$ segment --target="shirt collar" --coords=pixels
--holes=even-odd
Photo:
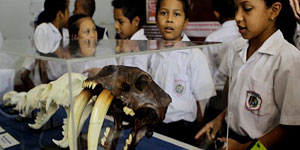
[[[134,33],[130,39],[131,40],[147,40],[147,38],[144,33],[144,29],[142,28],[139,30],[135,33]]]
[[[259,53],[271,55],[275,55],[278,54],[279,50],[278,47],[280,46],[281,42],[281,41],[285,40],[281,31],[279,30],[278,30],[270,36],[257,51]],[[232,43],[235,50],[236,49],[238,51],[242,51],[244,48],[249,46],[249,41],[242,38],[239,38],[239,39],[235,41]]]
[[[280,47],[281,41],[285,40],[281,31],[279,30],[278,30],[270,36],[257,51],[260,53],[272,55],[274,55],[278,54],[280,49],[277,47]]]
[[[171,53],[177,52],[184,53],[188,54],[190,51],[190,50],[188,47],[187,49],[177,50],[171,51],[167,52],[169,51],[164,52],[160,52],[159,55],[160,55],[164,58],[168,58],[166,57],[170,56]],[[190,40],[185,33],[182,32],[181,37],[182,35],[182,40],[180,41],[185,42],[191,41]]]
[[[190,40],[185,33],[182,32],[181,37],[182,35],[182,40],[180,41],[190,41]]]
[[[60,32],[59,31],[52,23],[48,23],[48,24],[51,29],[51,31],[58,34],[62,37]]]

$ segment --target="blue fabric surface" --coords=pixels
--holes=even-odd
[[[7,109],[1,109],[0,118],[0,126],[4,129],[16,139],[21,143],[5,150],[31,150],[50,149],[50,146],[56,146],[52,143],[52,139],[62,139],[62,135],[61,133],[62,129],[61,127],[63,120],[66,116],[64,109],[60,108],[52,117],[49,121],[47,125],[49,129],[46,129],[42,131],[35,131],[28,126],[28,123],[33,123],[35,118],[25,120],[21,122],[15,120],[16,115],[12,116],[7,114]],[[186,149],[172,144],[157,138],[153,137],[149,139],[144,137],[141,141],[137,146],[136,150],[181,150]],[[123,150],[124,144],[125,146],[125,141],[128,137],[129,133],[131,129],[129,129],[122,132],[120,136],[119,143],[117,146],[117,150]],[[103,126],[103,130],[107,127],[112,127],[114,123],[105,119]],[[84,126],[82,131],[83,133],[87,132],[88,126],[88,119]],[[50,122],[55,125],[49,128]],[[101,131],[100,139],[102,137],[104,130]],[[104,148],[99,147],[100,150]]]

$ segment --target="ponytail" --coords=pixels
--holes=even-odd
[[[67,0],[45,0],[44,7],[44,11],[41,13],[40,13],[36,22],[37,26],[38,25],[42,23],[48,23],[54,21],[58,12],[60,11],[65,12],[68,6],[67,5]]]

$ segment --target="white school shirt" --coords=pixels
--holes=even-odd
[[[150,61],[150,67],[149,71],[154,81],[167,93],[171,96],[172,102],[169,104],[165,118],[163,122],[168,123],[183,120],[194,122],[197,116],[197,107],[196,100],[204,100],[209,98],[215,95],[215,91],[214,86],[209,69],[206,56],[199,49],[195,48],[193,49],[182,50],[167,52],[163,52],[157,53],[152,55]],[[190,41],[184,33],[182,41]]]
[[[69,44],[69,33],[67,29],[63,28],[62,31],[63,37],[57,28],[51,23],[43,23],[38,26],[37,27],[34,34],[34,39],[37,50],[41,52],[46,54],[55,52],[60,45],[60,43],[63,48]],[[54,80],[58,78],[67,72],[67,66],[65,63],[58,61],[50,60],[48,61],[47,62],[47,73],[48,77],[50,80]],[[26,59],[23,65],[23,68],[25,68],[29,70],[32,70],[34,66],[35,61],[30,58]],[[40,79],[38,72],[34,77],[34,83],[38,84],[39,77]]]
[[[239,34],[238,28],[236,24],[235,20],[231,20],[223,23],[220,28],[213,32],[208,35],[205,40],[207,42],[232,42],[232,40],[236,39],[240,37],[241,37],[240,32]]]
[[[231,71],[229,87],[229,111],[233,117],[231,118],[230,127],[238,134],[244,136],[248,136],[252,138],[259,138],[263,136],[280,124],[287,125],[300,125],[300,91],[300,52],[292,45],[285,40],[280,30],[278,30],[266,40],[260,48],[246,61],[247,51],[249,45],[247,40],[239,39],[233,43],[233,49],[230,50],[230,54],[225,56],[220,67],[220,71],[229,76],[229,71]]]
[[[126,56],[120,57],[119,62],[120,65],[130,66],[137,67],[147,72],[148,68],[148,64],[147,63],[148,59],[148,55],[146,54],[142,55]],[[140,29],[129,39],[132,40],[147,40],[147,38],[144,33],[144,29]]]
[[[216,89],[221,90],[223,90],[223,87],[225,83],[226,77],[223,75],[219,73],[218,69],[221,62],[228,48],[229,44],[224,44],[220,45],[213,45],[206,47],[203,48],[203,52],[209,59],[211,72],[213,77],[214,82],[216,86]],[[238,28],[235,21],[234,20],[230,20],[223,23],[221,27],[217,30],[208,35],[205,40],[207,42],[216,42],[229,43],[241,37],[241,35],[238,30]]]

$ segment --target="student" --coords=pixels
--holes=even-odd
[[[241,36],[239,32],[238,33],[238,28],[236,24],[234,19],[235,13],[235,9],[234,0],[212,0],[212,4],[213,12],[219,22],[220,22],[221,26],[219,29],[211,33],[206,37],[205,41],[210,42],[230,42],[240,37]]]
[[[229,76],[228,103],[229,103],[228,110],[224,110],[218,117],[209,123],[203,128],[199,132],[194,138],[198,138],[204,134],[211,140],[216,138],[216,134],[220,129],[225,119],[232,132],[229,132],[228,147],[229,150],[236,149],[242,150],[251,149],[257,149],[257,143],[260,143],[260,148],[265,147],[268,149],[286,149],[279,146],[288,146],[283,144],[295,131],[299,130],[300,120],[300,115],[299,111],[300,107],[299,99],[300,77],[300,52],[290,43],[294,43],[292,39],[295,30],[296,22],[287,0],[234,0],[237,8],[235,19],[239,28],[239,31],[244,39],[239,39],[232,44],[232,48],[229,53],[225,57],[220,67],[220,71]],[[230,124],[229,119],[224,117],[229,110],[230,113]],[[288,142],[289,148],[294,143]],[[225,137],[221,139],[225,142]]]
[[[220,22],[221,26],[219,29],[211,33],[206,37],[205,42],[216,42],[229,43],[241,37],[240,33],[238,32],[238,28],[234,19],[235,13],[235,7],[234,0],[211,0],[212,4],[213,12],[218,21]],[[222,45],[210,46],[202,48],[203,53],[209,58],[210,67],[213,78],[217,92],[218,96],[214,97],[215,98],[210,99],[207,105],[208,110],[206,113],[214,119],[219,112],[217,111],[222,111],[226,106],[226,102],[222,102],[221,94],[225,84],[226,76],[220,73],[218,69],[223,58],[228,49],[229,44],[220,44]],[[211,119],[207,118],[209,120]]]
[[[145,21],[146,15],[145,4],[145,0],[114,0],[112,1],[112,5],[114,8],[114,18],[115,22],[114,26],[116,30],[117,33],[121,39],[140,40],[147,40],[147,38],[144,34],[144,30],[142,27],[147,22]]]
[[[145,0],[113,0],[112,3],[113,8],[114,6],[114,11],[115,29],[119,37],[123,40],[129,39],[132,40],[147,40],[147,38],[144,33],[144,29],[141,27],[146,24],[145,23],[146,12],[145,7],[146,7]],[[120,58],[119,60],[119,64],[122,65],[139,67],[141,69],[145,71],[147,71],[148,66],[147,65],[148,55],[138,55],[136,56],[125,56]]]
[[[235,13],[235,9],[234,0],[212,0],[212,5],[213,11],[217,19],[222,25],[219,29],[211,33],[206,37],[205,41],[208,42],[219,42],[226,43],[231,42],[236,39],[242,36],[240,34],[238,31],[238,28],[234,19]],[[227,49],[227,45],[225,43],[224,45],[207,47],[208,48],[203,48],[203,52],[207,55],[210,61],[211,72],[212,72],[214,81],[217,86],[215,87],[219,90],[222,90],[225,80],[223,76],[218,72],[218,68]]]
[[[167,52],[163,52],[152,55],[150,61],[150,69],[149,71],[154,81],[165,91],[171,96],[172,100],[168,107],[164,121],[155,128],[154,131],[187,143],[194,145],[197,143],[193,138],[197,131],[198,123],[203,121],[202,115],[204,107],[197,107],[198,103],[205,105],[205,100],[215,95],[215,91],[214,86],[208,66],[207,58],[205,56],[199,49],[185,49],[187,50],[182,50]],[[158,0],[156,7],[156,18],[158,27],[162,35],[164,40],[166,40],[167,44],[178,41],[189,41],[188,37],[182,32],[188,23],[188,15],[189,9],[188,0]]]
[[[92,19],[95,11],[95,0],[76,0],[75,3],[75,7],[73,11],[73,14],[76,15],[80,14],[84,14],[91,17]],[[98,39],[108,39],[108,34],[107,29],[96,25],[97,32],[98,36]]]
[[[56,50],[59,46],[60,40],[63,39],[64,43],[68,43],[68,30],[66,29],[69,16],[69,0],[46,0],[44,4],[44,10],[40,13],[36,22],[36,27],[34,35],[34,41],[38,51],[45,53]],[[45,64],[45,61],[40,61],[42,60],[37,61],[34,59],[26,58],[23,64],[24,71],[21,74],[21,79],[23,83],[27,89],[25,90],[29,90],[35,86],[41,83],[47,83],[49,79],[44,73],[38,72],[45,68],[40,68],[39,64]],[[42,76],[39,75],[42,74]]]

